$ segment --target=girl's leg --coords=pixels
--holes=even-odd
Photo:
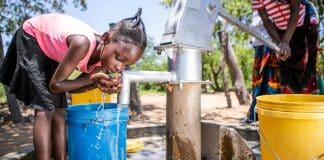
[[[66,158],[66,133],[65,116],[66,116],[65,112],[65,108],[57,108],[54,114],[53,121],[52,132],[52,136],[54,151],[54,155],[56,160],[65,160]]]
[[[51,123],[53,115],[53,113],[47,110],[43,110],[37,109],[35,111],[35,115],[33,127],[33,139],[36,157],[37,160],[50,160],[51,158]]]

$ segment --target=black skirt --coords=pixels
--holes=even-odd
[[[18,29],[13,38],[10,44],[3,63],[0,68],[0,81],[9,88],[9,92],[15,95],[17,99],[23,101],[27,105],[31,106],[36,109],[46,109],[52,111],[56,108],[63,108],[67,107],[66,93],[54,94],[49,91],[49,83],[54,72],[58,66],[58,62],[46,57],[38,45],[36,40],[22,29]]]
[[[280,82],[281,86],[288,86],[295,93],[317,93],[318,89],[316,77],[316,63],[317,53],[319,46],[319,34],[318,25],[309,24],[309,18],[310,17],[306,16],[304,21],[304,25],[300,27],[296,28],[294,33],[290,42],[290,46],[292,55],[285,61],[281,61],[279,64],[280,72]],[[285,31],[278,29],[278,32],[281,37],[285,35]]]

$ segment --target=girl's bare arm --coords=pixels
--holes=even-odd
[[[91,84],[90,77],[91,76],[85,76],[78,78],[75,80],[67,80],[70,74],[71,74],[78,64],[84,57],[88,51],[90,46],[90,42],[85,36],[77,35],[72,35],[74,36],[69,36],[67,40],[68,42],[69,47],[66,55],[62,61],[58,66],[51,79],[49,87],[51,92],[56,93],[61,93],[63,92],[76,90],[89,85]]]

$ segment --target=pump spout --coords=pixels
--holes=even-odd
[[[130,100],[130,83],[133,82],[149,82],[162,83],[174,81],[176,80],[176,76],[175,73],[170,72],[154,71],[134,71],[126,70],[122,72],[122,88],[118,95],[118,98],[117,103],[120,104],[124,105],[129,104]]]

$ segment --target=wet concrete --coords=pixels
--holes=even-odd
[[[252,151],[248,146],[243,138],[232,128],[225,127],[221,127],[219,131],[220,132],[219,141],[219,160],[239,159],[256,160],[256,156],[254,155]]]
[[[249,126],[232,126],[221,124],[209,122],[202,122],[202,151],[201,155],[203,160],[219,160],[219,146],[220,128],[226,126],[234,129],[243,139],[242,143],[248,147],[247,149],[251,150],[254,155],[256,160],[260,160],[260,154],[259,137],[256,131],[253,127]],[[133,125],[128,126],[128,138],[135,138],[140,140],[144,143],[144,147],[139,151],[135,153],[128,153],[128,160],[143,160],[147,159],[158,160],[162,160],[166,159],[166,129],[165,124],[144,124],[131,126]],[[1,160],[14,160],[23,158],[23,160],[33,160],[32,155],[33,146],[29,146],[23,151],[18,153],[14,153],[0,157]],[[232,143],[232,148],[235,147],[236,143]]]
[[[139,151],[135,153],[128,153],[127,156],[128,160],[165,160],[166,158],[166,141],[165,137],[157,136],[155,136],[151,137],[146,137],[136,138],[141,141],[144,142],[144,147]],[[259,142],[255,141],[246,141],[246,144],[249,149],[252,150],[256,160],[260,160],[260,147]],[[217,155],[212,158],[210,157],[206,157],[206,155],[201,155],[204,156],[200,159],[203,160],[219,160],[218,155]],[[234,158],[228,157],[229,159],[233,159]],[[247,160],[245,157],[242,159]],[[204,145],[201,146],[204,147]]]
[[[251,126],[239,126],[241,125],[233,126],[223,124],[219,124],[214,122],[208,122],[204,121],[206,122],[202,122],[202,147],[201,160],[219,160],[219,150],[220,128],[225,127],[229,127],[234,130],[236,138],[233,142],[233,135],[232,139],[227,139],[224,144],[232,147],[225,147],[224,149],[228,151],[228,153],[234,153],[232,154],[227,154],[226,159],[233,159],[233,154],[236,153],[240,153],[242,148],[244,148],[244,152],[242,151],[241,159],[253,159],[260,160],[260,152],[259,137],[255,129],[255,127]],[[154,126],[150,125],[151,126],[145,127],[133,128],[131,132],[133,136],[138,137],[134,133],[138,133],[139,136],[144,135],[149,135],[150,132],[156,136],[150,137],[141,137],[146,144],[145,140],[149,141],[148,145],[144,145],[143,151],[136,153],[132,153],[128,159],[133,160],[133,157],[135,160],[146,159],[166,159],[166,145],[165,139],[166,131],[163,125],[158,125]],[[178,159],[183,159],[179,154]],[[225,134],[227,138],[229,138],[229,134]],[[151,145],[156,143],[152,141],[157,141],[156,145]],[[241,143],[236,143],[239,141]],[[176,142],[176,140],[173,141]]]
[[[152,137],[146,137],[136,138],[139,140],[143,142],[144,143],[144,147],[139,151],[134,153],[128,153],[127,155],[127,159],[130,160],[150,160],[148,159],[155,160],[162,160],[166,159],[166,138],[164,137],[158,136],[154,136]]]

